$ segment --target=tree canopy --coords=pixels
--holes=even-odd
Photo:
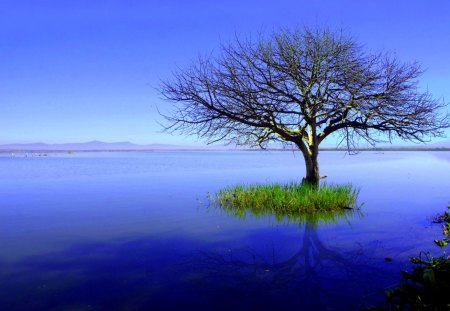
[[[449,126],[449,115],[443,111],[445,103],[419,88],[418,79],[423,72],[417,62],[402,63],[392,53],[367,51],[350,36],[325,28],[304,28],[281,30],[269,36],[260,36],[257,40],[237,39],[230,44],[222,46],[218,55],[200,58],[189,67],[176,71],[171,79],[163,81],[160,91],[164,98],[175,103],[173,110],[165,116],[167,123],[166,130],[197,135],[210,143],[223,140],[241,145],[266,147],[269,142],[280,142],[295,145],[303,154],[306,166],[306,181],[317,185],[320,176],[317,158],[321,142],[334,133],[339,134],[343,142],[350,151],[362,139],[372,144],[382,141],[392,141],[395,137],[414,142],[424,142],[430,137],[443,136],[443,130]]]

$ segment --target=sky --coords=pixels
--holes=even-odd
[[[198,56],[217,52],[220,43],[232,41],[235,36],[245,37],[282,28],[322,25],[335,29],[342,29],[371,51],[391,51],[402,61],[418,61],[426,71],[420,79],[420,87],[428,90],[437,97],[450,104],[450,0],[421,1],[361,0],[356,1],[336,0],[319,1],[287,0],[268,1],[260,0],[239,1],[139,0],[110,1],[90,0],[0,0],[0,144],[41,142],[50,143],[83,142],[97,140],[108,142],[127,141],[137,143],[202,144],[196,138],[161,133],[163,120],[156,110],[166,111],[169,104],[162,100],[157,90],[162,80],[170,79],[174,70],[190,65]]]

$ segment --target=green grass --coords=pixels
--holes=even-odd
[[[292,219],[314,220],[318,218],[325,221],[327,217],[331,219],[336,212],[343,212],[347,209],[355,207],[358,191],[350,185],[331,185],[323,184],[317,188],[309,185],[296,182],[291,182],[286,184],[273,184],[239,185],[223,189],[216,193],[215,197],[212,197],[212,202],[216,204],[222,209],[232,213],[237,216],[243,216],[250,211],[253,215],[260,216],[271,214],[275,215],[278,219],[285,217]]]

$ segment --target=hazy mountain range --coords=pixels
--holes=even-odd
[[[44,143],[16,144],[8,144],[0,145],[0,150],[31,151],[91,151],[114,150],[167,150],[190,149],[198,149],[202,147],[190,146],[186,146],[166,144],[155,144],[141,145],[128,142],[114,142],[110,143],[98,141],[90,141],[92,142],[78,143],[48,144]]]
[[[211,146],[179,145],[167,144],[149,144],[143,145],[126,142],[114,142],[110,143],[98,141],[89,141],[91,142],[79,143],[47,144],[43,143],[17,144],[6,144],[0,145],[0,151],[102,151],[153,150],[217,150],[244,149],[241,147],[215,145]],[[408,149],[410,148],[415,149],[450,148],[450,140],[429,144],[394,145],[384,145],[377,147],[383,149]],[[322,147],[326,149],[333,149],[333,145],[323,145]]]

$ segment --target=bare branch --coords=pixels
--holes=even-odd
[[[332,133],[339,132],[349,151],[355,148],[361,139],[372,144],[381,141],[391,141],[396,138],[422,143],[431,137],[443,136],[443,130],[450,125],[449,114],[442,111],[447,107],[443,101],[435,99],[430,93],[421,91],[418,86],[418,79],[422,73],[418,63],[402,63],[388,53],[368,53],[351,38],[327,29],[300,28],[293,30],[283,30],[266,37],[260,36],[257,41],[236,39],[233,44],[223,46],[219,55],[200,58],[190,67],[176,71],[172,79],[163,82],[160,91],[164,98],[175,103],[172,111],[165,116],[167,121],[166,130],[186,134],[193,134],[205,139],[209,143],[222,140],[228,142],[265,148],[269,142],[283,142],[294,143],[303,153],[307,166],[309,161],[317,168],[318,145]]]

